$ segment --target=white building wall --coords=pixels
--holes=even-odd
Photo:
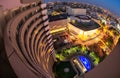
[[[86,9],[81,9],[75,8],[77,9],[72,9],[73,16],[74,15],[86,15]]]
[[[86,15],[86,9],[74,8],[72,8],[68,7],[68,14],[71,15]]]

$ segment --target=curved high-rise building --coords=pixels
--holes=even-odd
[[[16,9],[11,11],[11,15],[12,17],[9,21],[5,29],[4,37],[5,45],[6,52],[10,63],[17,76],[20,78],[28,78],[26,77],[33,78],[53,78],[52,67],[52,66],[54,62],[54,55],[53,57],[54,50],[53,45],[52,38],[49,31],[48,20],[47,12],[46,8],[46,4],[42,4],[40,0],[39,2],[29,3],[31,4],[26,4]]]

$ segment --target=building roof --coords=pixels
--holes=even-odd
[[[67,19],[67,14],[60,14],[58,15],[54,15],[56,16],[49,15],[49,21],[52,22],[50,21],[55,21],[65,19]]]
[[[81,15],[77,16],[74,16],[80,19],[86,20],[90,20],[91,18],[85,15]]]
[[[87,31],[99,28],[101,26],[95,22],[91,20],[90,22],[77,22],[73,23],[71,22],[69,23],[77,27],[78,28],[79,28],[84,31]]]

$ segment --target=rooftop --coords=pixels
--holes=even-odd
[[[87,16],[83,15],[78,15],[80,16],[74,16],[80,19],[86,20],[90,20],[91,18]]]
[[[89,22],[77,22],[73,23],[71,22],[69,23],[77,27],[78,28],[82,29],[83,31],[87,31],[99,28],[101,26],[92,20]]]
[[[54,15],[56,16],[49,15],[49,21],[52,22],[50,21],[55,21],[60,20],[67,19],[67,14],[60,14],[58,15]]]

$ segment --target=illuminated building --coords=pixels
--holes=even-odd
[[[50,33],[54,33],[54,34],[58,32],[63,31],[67,29],[67,19],[60,19],[62,20],[53,21],[49,23],[49,25],[51,28],[50,29]]]
[[[83,19],[83,15],[81,19],[80,17],[82,16],[79,16],[79,20],[74,19],[76,18],[76,16],[73,20],[73,18],[70,18],[70,22],[68,22],[68,28],[71,33],[75,35],[75,36],[83,41],[86,41],[92,39],[96,37],[100,34],[100,29],[102,28],[98,25],[100,24],[98,24],[94,21],[90,19],[86,18]]]
[[[120,31],[120,25],[118,24],[117,23],[117,27]]]

